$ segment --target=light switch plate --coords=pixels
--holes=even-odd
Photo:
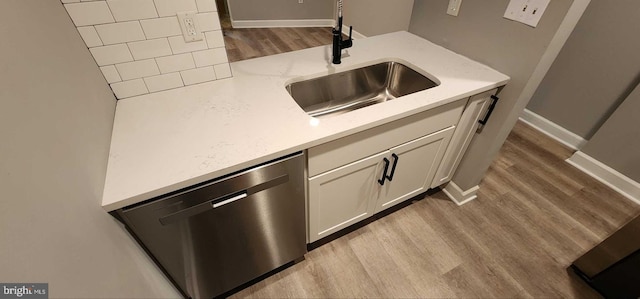
[[[540,20],[550,1],[551,0],[511,0],[505,12],[504,17],[509,19],[523,23],[532,27],[536,27]]]
[[[447,14],[454,16],[458,16],[462,0],[450,0],[449,3],[447,10]]]
[[[522,22],[532,27],[536,27],[550,2],[550,0],[529,0],[528,6],[524,14]]]
[[[177,15],[181,28],[185,42],[191,42],[203,40],[203,35],[199,27],[196,16],[196,12],[178,12]]]
[[[522,9],[524,6],[527,0],[511,0],[508,5],[504,15],[504,18],[510,19],[511,20],[518,21],[521,19],[521,15]]]

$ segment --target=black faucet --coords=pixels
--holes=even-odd
[[[342,39],[342,0],[338,0],[338,19],[336,27],[332,29],[333,37],[333,55],[332,64],[341,64],[341,53],[342,49],[350,48],[353,44],[352,37],[352,26],[350,26],[349,33],[349,38],[345,40]]]

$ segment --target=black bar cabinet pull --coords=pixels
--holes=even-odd
[[[479,123],[483,125],[486,125],[499,99],[497,96],[493,95],[491,95],[492,102],[489,107],[487,113],[484,118],[485,119],[479,120],[478,121]]]
[[[390,166],[390,161],[385,157],[383,159],[385,163],[384,172],[383,170],[382,178],[378,180],[378,182],[380,185],[384,185],[385,179],[387,178],[386,173],[388,172],[389,164]]]
[[[399,158],[395,153],[392,153],[392,157],[394,158],[394,162],[392,167],[390,175],[385,177],[390,181],[392,181]]]

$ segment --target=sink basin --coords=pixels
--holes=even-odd
[[[343,72],[289,84],[286,88],[296,102],[305,112],[314,117],[320,117],[340,114],[393,99],[437,86],[438,84],[407,66],[397,62],[384,62]]]

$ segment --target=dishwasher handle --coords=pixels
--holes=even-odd
[[[228,199],[218,202],[215,203],[211,201],[213,209],[221,207],[225,205],[247,197],[247,193],[245,192],[244,192],[240,194],[232,197]]]
[[[234,202],[256,193],[288,182],[289,178],[289,174],[285,174],[248,188],[245,190],[237,192],[213,199],[197,205],[163,216],[158,219],[163,226],[172,224],[182,220],[213,209],[222,207],[223,206]]]

